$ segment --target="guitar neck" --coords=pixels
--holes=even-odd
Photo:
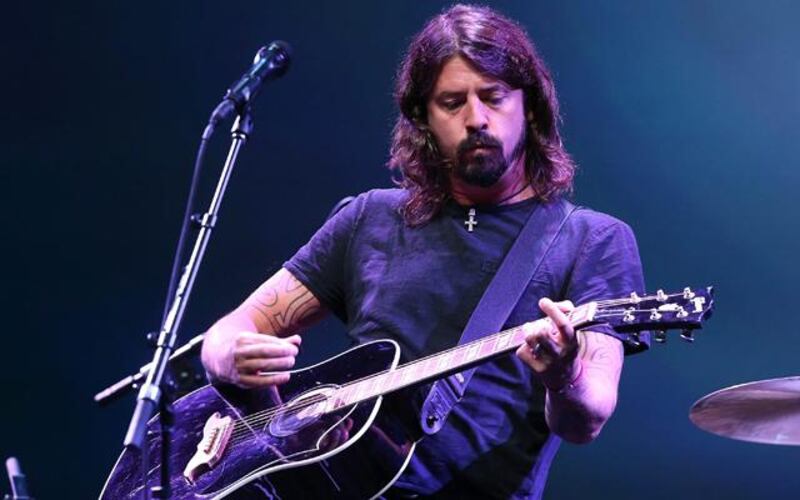
[[[364,401],[408,387],[434,380],[459,372],[515,350],[525,342],[527,325],[550,321],[547,317],[538,320],[483,337],[477,340],[402,365],[393,370],[379,373],[340,387],[332,397],[336,408]],[[576,308],[567,316],[574,328],[585,327],[592,322],[596,308],[593,302]]]

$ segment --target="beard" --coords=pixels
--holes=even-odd
[[[467,184],[485,188],[493,186],[522,155],[525,148],[525,134],[522,135],[509,156],[505,157],[503,153],[503,145],[500,140],[483,131],[470,135],[458,145],[453,169],[454,175]]]

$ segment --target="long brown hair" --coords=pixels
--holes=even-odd
[[[487,7],[467,5],[455,5],[429,21],[414,38],[398,70],[394,96],[400,111],[394,127],[388,166],[400,175],[395,182],[409,193],[401,211],[406,223],[413,226],[424,224],[437,214],[450,195],[449,180],[443,159],[427,126],[427,102],[445,62],[458,55],[467,60],[479,71],[524,92],[525,114],[527,120],[525,152],[527,175],[538,198],[544,199],[571,191],[575,165],[563,145],[558,128],[560,118],[555,89],[549,72],[523,28],[516,23]]]

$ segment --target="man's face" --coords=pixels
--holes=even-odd
[[[429,127],[437,141],[441,154],[453,162],[453,174],[462,181],[473,186],[488,187],[494,185],[511,166],[521,165],[520,160],[524,151],[525,127],[523,92],[519,89],[513,90],[503,81],[479,74],[463,57],[456,56],[444,64],[427,105]]]

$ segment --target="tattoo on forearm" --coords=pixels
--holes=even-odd
[[[254,297],[256,303],[265,308],[273,307],[277,304],[278,300],[278,294],[274,289],[268,288],[264,290],[263,296],[258,296]]]
[[[291,292],[304,287],[303,286],[302,283],[293,276],[294,275],[289,274],[286,283],[286,292]]]
[[[599,377],[609,383],[615,384],[619,377],[622,361],[622,348],[619,340],[604,334],[588,331],[582,333],[583,337],[579,354],[584,361],[584,369],[588,370],[594,373],[593,377]]]
[[[314,299],[310,292],[307,291],[291,299],[285,311],[278,311],[268,318],[274,330],[281,333],[293,327],[301,326],[304,319],[308,318],[315,310],[313,303]]]
[[[597,365],[609,366],[614,364],[619,355],[619,347],[615,344],[619,341],[604,334],[590,333],[584,338],[592,337],[591,342],[582,342],[580,355],[586,360],[590,361],[592,364]]]
[[[566,392],[562,397],[548,392],[545,413],[548,424],[562,436],[572,433],[582,439],[589,433],[597,433],[612,412],[616,404],[618,382],[622,365],[622,347],[620,341],[605,334],[589,331],[578,331],[580,348],[578,353],[583,363],[583,374],[574,390]]]
[[[303,286],[296,278],[289,273],[279,274],[277,281],[270,280],[259,288],[251,297],[248,306],[269,325],[272,331],[279,334],[288,333],[294,330],[302,328],[306,320],[313,317],[321,311],[320,304],[310,291]]]

